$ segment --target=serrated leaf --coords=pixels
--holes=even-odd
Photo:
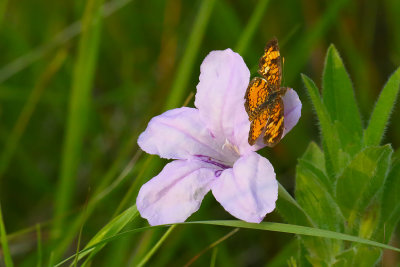
[[[283,217],[287,222],[294,224],[306,226],[310,226],[315,227],[315,225],[310,218],[303,209],[297,202],[286,190],[280,183],[279,185],[278,194],[278,198],[276,202],[276,207],[278,211]]]
[[[278,211],[287,222],[297,225],[316,227],[315,223],[314,223],[310,217],[291,195],[287,192],[283,186],[279,184],[279,196],[276,202],[276,207]],[[302,236],[301,239],[305,244],[311,254],[316,255],[314,254],[323,255],[328,255],[329,251],[326,247],[326,243],[331,241],[328,241],[307,236]],[[314,250],[315,247],[317,251]]]
[[[325,151],[324,156],[325,166],[326,172],[332,184],[334,184],[336,180],[336,174],[335,169],[333,165],[333,161],[329,153],[327,153],[328,149],[328,147],[325,141],[323,139],[322,142],[323,151]]]
[[[343,232],[344,228],[344,218],[331,193],[332,191],[330,186],[329,189],[325,183],[328,179],[323,172],[305,160],[300,159],[296,171],[296,192],[295,190],[296,199],[317,226],[318,228],[336,231]],[[325,244],[321,248],[319,244],[306,244],[307,248],[314,253],[313,260],[332,258],[335,254],[339,252],[342,246],[342,242],[335,240],[324,240]],[[315,248],[311,246],[316,245]]]
[[[388,123],[390,115],[394,107],[400,87],[400,66],[391,76],[385,85],[377,101],[373,111],[367,128],[364,132],[364,146],[379,145],[383,137],[385,129]]]
[[[346,144],[356,141],[361,143],[362,131],[362,126],[360,114],[357,105],[351,80],[344,66],[340,56],[333,44],[328,49],[325,61],[325,65],[323,75],[323,82],[322,91],[323,101],[330,115],[332,123],[338,121],[343,124],[344,127],[337,127],[337,130],[343,142]]]
[[[336,199],[341,209],[343,214],[348,221],[349,227],[354,229],[355,224],[359,220],[359,216],[368,205],[374,196],[382,187],[390,162],[392,151],[391,147],[387,145],[382,147],[368,147],[357,154],[346,168],[343,173],[338,179],[336,189]]]
[[[377,227],[376,234],[374,235],[377,239],[387,243],[390,239],[391,235],[393,231],[400,219],[400,159],[397,158],[393,163],[390,171],[384,184],[383,195],[382,193],[381,211],[379,227]]]
[[[333,172],[337,174],[340,170],[338,163],[338,149],[340,148],[340,144],[336,130],[331,121],[330,116],[320,97],[319,91],[314,82],[309,78],[306,75],[302,74],[302,78],[317,114],[318,119],[319,119],[322,136],[322,142],[326,147],[325,154],[325,158],[327,166],[327,170],[329,170],[329,164],[332,164]]]
[[[376,230],[378,226],[379,220],[380,211],[381,207],[380,203],[381,195],[382,190],[379,190],[379,193],[375,195],[370,203],[363,213],[360,217],[361,217],[359,225],[358,235],[361,237],[369,239]]]
[[[359,245],[356,245],[343,252],[337,256],[337,262],[332,266],[337,267],[351,267],[355,266],[366,267],[370,267],[375,266],[381,255],[381,250],[376,248]]]
[[[346,127],[343,123],[339,121],[334,121],[334,125],[338,133],[341,145],[344,151],[350,155],[353,156],[359,152],[362,148],[361,136],[357,133]]]
[[[317,176],[321,179],[321,181],[325,186],[326,189],[333,195],[334,195],[333,188],[334,184],[333,181],[331,181],[327,175],[325,157],[323,152],[315,142],[310,142],[310,143],[306,150],[301,158],[302,163],[307,165],[309,169],[310,168],[316,173],[320,172],[322,173]]]
[[[300,238],[298,239],[299,243],[298,260],[299,265],[292,265],[287,267],[298,267],[296,266],[305,267],[312,267],[312,265],[309,260],[308,261],[309,256],[308,252],[304,244]]]
[[[326,191],[332,196],[334,196],[333,185],[329,179],[323,171],[307,160],[305,160],[301,158],[300,160],[299,158],[298,168],[301,164],[302,169],[298,171],[300,171],[304,169],[304,167],[308,173],[308,171],[312,172],[312,176],[313,174],[322,188]],[[296,170],[296,176],[297,174],[297,168]],[[297,185],[297,180],[296,183]]]
[[[315,166],[325,173],[326,173],[325,166],[325,161],[323,152],[316,143],[312,141],[313,142],[310,142],[307,148],[302,157],[302,159],[313,163]]]

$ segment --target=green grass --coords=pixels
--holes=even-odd
[[[202,2],[192,28],[191,33],[188,39],[185,52],[182,57],[181,61],[178,67],[173,84],[172,84],[168,99],[166,100],[165,109],[166,110],[178,107],[184,100],[186,88],[190,77],[190,75],[194,68],[194,63],[204,36],[207,25],[215,4],[215,0],[206,0]]]
[[[44,90],[51,79],[59,69],[62,65],[65,60],[67,54],[65,50],[60,50],[51,62],[43,73],[39,78],[37,83],[30,94],[15,124],[10,133],[4,149],[0,155],[0,182],[2,177],[7,169],[9,164],[13,157],[16,150],[21,137],[24,133],[27,127],[27,125],[42,95]]]
[[[194,266],[247,266],[249,261],[258,266],[277,266],[289,263],[283,258],[298,252],[296,239],[287,228],[276,228],[277,232],[271,232],[275,224],[262,224],[263,229],[246,229],[247,225],[231,221],[229,227],[246,227],[224,239],[228,232],[225,227],[214,227],[231,219],[209,193],[198,212],[189,219],[195,221],[216,220],[210,225],[183,226],[144,228],[148,225],[137,213],[134,204],[141,185],[159,172],[166,161],[142,152],[135,142],[152,117],[167,109],[193,105],[202,60],[210,51],[231,48],[242,55],[249,68],[255,73],[259,58],[266,42],[274,36],[278,37],[284,59],[284,85],[296,89],[303,103],[302,116],[299,123],[277,147],[260,151],[273,164],[280,186],[276,212],[267,216],[266,220],[278,223],[289,221],[308,227],[309,234],[316,235],[314,222],[294,197],[295,166],[311,141],[320,142],[319,135],[325,140],[322,146],[331,158],[331,173],[342,166],[333,159],[343,157],[336,152],[338,128],[330,129],[331,122],[346,115],[347,110],[341,110],[340,95],[349,95],[347,106],[353,101],[346,88],[354,87],[361,120],[353,125],[354,112],[345,123],[358,131],[360,123],[365,129],[362,134],[364,144],[389,144],[397,151],[400,144],[400,124],[395,120],[400,114],[395,99],[399,89],[398,70],[390,76],[400,64],[399,4],[395,1],[371,1],[365,7],[360,3],[345,0],[335,1],[201,0],[191,2],[178,0],[133,1],[129,0],[66,2],[30,1],[23,5],[8,0],[0,1],[0,149],[1,256],[7,266],[54,266],[83,248],[86,258],[78,262],[84,266],[106,266],[112,264],[134,266],[141,262],[154,266],[183,266],[195,259]],[[331,50],[329,60],[346,69],[352,79],[340,85],[329,72],[321,76],[327,48]],[[393,170],[388,177],[389,185],[396,182],[398,153],[393,153]],[[384,203],[397,200],[397,186],[383,189],[388,194]],[[384,209],[384,214],[391,222],[396,220],[396,214]],[[104,239],[108,240],[94,249],[89,247]],[[400,261],[397,252],[386,257]],[[331,91],[317,91],[327,83]],[[320,119],[321,133],[316,124],[316,116]],[[303,78],[307,87],[303,85],[300,73],[307,74]],[[111,222],[118,225],[107,229]],[[395,239],[400,234],[394,230]]]
[[[14,265],[11,256],[8,243],[6,230],[5,227],[2,213],[1,206],[0,207],[0,231],[1,239],[0,241],[1,243],[4,260],[6,267],[13,267]]]
[[[66,134],[63,148],[58,188],[56,190],[55,213],[55,217],[59,218],[67,212],[71,205],[75,190],[75,181],[80,159],[79,156],[81,152],[91,105],[90,101],[99,46],[101,27],[102,0],[89,0],[85,9],[82,22],[82,33],[79,44],[78,51],[78,56],[75,63],[73,75],[71,92],[69,104],[69,110],[66,128]],[[55,238],[58,238],[63,227],[63,220],[57,220],[55,225],[53,234]]]
[[[257,231],[270,231],[284,233],[297,234],[303,236],[308,236],[334,239],[354,242],[371,246],[391,250],[400,253],[400,249],[392,246],[354,236],[336,232],[321,229],[289,224],[266,222],[262,222],[259,224],[249,223],[241,221],[217,220],[219,221],[197,221],[175,224],[168,229],[162,237],[149,252],[139,264],[139,266],[143,266],[152,255],[164,241],[165,237],[169,235],[176,225],[207,225],[231,227],[235,227],[236,229],[209,245],[206,249],[214,247],[234,234],[239,228],[250,229]],[[117,240],[131,234],[139,233],[145,231],[157,228],[164,228],[165,225],[140,228],[125,231],[121,233],[111,235],[109,229],[120,229],[120,220],[125,216],[134,213],[134,207],[125,211],[122,216],[110,223],[101,231],[99,236],[89,242],[88,246],[79,252],[78,257],[82,258],[93,251],[97,251],[106,244],[114,240]],[[76,257],[75,254],[55,265],[59,266]]]

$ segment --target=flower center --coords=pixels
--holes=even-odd
[[[198,159],[202,161],[216,166],[222,169],[227,169],[232,167],[223,163],[222,162],[212,158],[208,156],[202,155],[195,155]]]
[[[219,177],[223,171],[223,170],[233,167],[228,165],[227,165],[224,163],[211,157],[203,155],[195,155],[196,158],[206,163],[216,166],[217,168],[214,173],[216,177]]]
[[[240,153],[238,147],[230,142],[228,139],[225,139],[225,142],[223,146],[222,145],[222,150],[223,150],[227,151],[226,150],[232,154],[235,156],[233,157],[240,157]]]
[[[199,155],[201,154],[194,155],[197,159],[201,161],[212,165],[217,167],[217,168],[214,173],[215,177],[219,177],[225,169],[227,169],[232,168],[235,161],[240,157],[240,153],[239,150],[237,146],[232,144],[228,139],[226,139],[224,144],[222,147],[223,153],[226,157],[227,162],[226,160],[222,161],[205,155]]]

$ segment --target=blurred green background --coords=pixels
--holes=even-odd
[[[283,84],[297,91],[303,103],[302,116],[294,130],[273,149],[266,148],[260,152],[272,162],[279,180],[289,192],[293,192],[296,159],[301,156],[310,141],[319,141],[318,127],[311,106],[300,79],[300,73],[305,73],[320,86],[325,53],[331,42],[336,46],[352,79],[362,116],[366,122],[381,89],[389,76],[400,64],[400,0],[335,0],[270,1],[260,0],[206,0],[202,1],[162,0],[143,1],[127,0],[105,1],[103,13],[87,34],[82,35],[78,21],[87,19],[102,5],[101,1],[48,1],[43,0],[15,1],[0,0],[0,199],[5,225],[10,238],[10,251],[17,266],[34,266],[37,262],[47,264],[52,254],[55,263],[76,251],[80,228],[82,224],[81,247],[114,216],[134,203],[139,186],[160,171],[165,162],[140,152],[136,142],[137,137],[145,128],[150,118],[170,108],[182,106],[187,98],[189,107],[194,105],[190,94],[195,92],[202,60],[212,50],[231,48],[240,53],[254,76],[266,42],[274,36],[278,38],[284,61]],[[240,230],[217,247],[216,266],[282,266],[297,253],[294,236],[286,234]],[[150,266],[182,266],[215,241],[231,230],[213,226],[178,226],[150,260]],[[94,258],[92,266],[135,266],[165,231],[157,230],[129,236],[113,242]],[[193,220],[231,219],[209,193]],[[400,111],[396,107],[384,143],[391,143],[396,151],[400,144]],[[212,254],[209,250],[195,262],[194,267],[210,264]],[[386,254],[383,266],[392,266],[400,257],[395,254]],[[283,221],[275,211],[265,218],[270,221]],[[399,247],[398,232],[392,243]],[[146,225],[145,220],[132,226]],[[97,29],[99,35],[89,33]]]

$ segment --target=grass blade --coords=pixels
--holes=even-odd
[[[400,66],[391,76],[385,85],[380,95],[373,111],[367,128],[364,132],[364,145],[367,146],[375,145],[379,145],[383,137],[385,129],[388,123],[389,118],[394,106],[400,87]]]
[[[212,252],[211,260],[210,263],[210,267],[215,267],[216,265],[216,260],[218,252],[218,248],[216,247],[215,247]]]
[[[169,228],[160,239],[153,247],[143,258],[138,264],[137,266],[139,267],[144,266],[153,255],[174,229],[175,229],[176,225],[174,225],[170,227]]]
[[[75,177],[78,167],[80,153],[86,126],[89,109],[89,103],[99,45],[101,25],[102,0],[88,0],[83,17],[82,30],[82,35],[80,40],[77,60],[75,64],[70,101],[65,140],[64,141],[59,182],[56,192],[55,213],[55,218],[60,218],[67,211],[70,206],[73,196],[75,181]],[[53,231],[53,237],[57,237],[62,226],[62,220],[56,220]]]
[[[269,0],[259,0],[257,5],[254,9],[249,22],[241,35],[241,36],[236,46],[236,47],[235,51],[243,56],[256,31],[257,28],[260,23],[263,16],[266,12],[266,9],[269,2]]]
[[[5,142],[5,146],[0,155],[0,181],[4,174],[7,169],[9,164],[13,157],[21,137],[22,137],[36,107],[46,87],[54,75],[60,68],[63,64],[66,58],[67,54],[67,50],[60,50],[49,64],[44,72],[33,89],[16,122],[9,136],[7,141]]]
[[[310,54],[313,48],[315,43],[323,37],[323,35],[327,33],[331,26],[337,24],[337,18],[339,15],[341,10],[348,4],[349,0],[339,0],[337,1],[330,1],[326,11],[322,13],[323,15],[311,30],[306,33],[297,43],[290,51],[290,52],[286,57],[289,62],[291,63],[285,64],[285,73],[286,79],[289,83],[298,77],[298,73],[307,62]]]
[[[239,231],[239,228],[235,228],[235,229],[231,231],[211,244],[204,249],[194,257],[186,264],[185,263],[184,267],[187,267],[191,265],[201,256],[209,250],[215,247],[222,242],[229,238],[235,234]]]
[[[1,1],[0,2],[0,26],[1,26],[4,16],[8,1],[9,0],[3,0]]]
[[[42,265],[42,243],[41,230],[41,226],[40,224],[36,224],[36,228],[37,244],[37,249],[38,251],[37,256],[37,267],[41,267]]]
[[[193,69],[193,65],[199,50],[201,42],[203,39],[207,25],[215,3],[215,0],[203,0],[202,3],[193,26],[192,30],[186,45],[186,49],[180,63],[174,79],[168,100],[166,102],[165,110],[176,108],[179,104],[183,102],[186,87]]]
[[[107,243],[103,243],[103,246],[92,246],[98,243],[105,239],[113,236],[119,233],[127,224],[131,222],[137,218],[139,214],[137,210],[136,205],[134,205],[116,217],[109,223],[100,230],[88,243],[85,247],[84,252],[79,254],[79,260],[90,253],[90,257],[92,257]]]
[[[249,223],[242,221],[229,220],[227,221],[210,221],[188,222],[182,224],[200,224],[215,225],[232,227],[249,229],[270,231],[286,233],[316,237],[335,239],[353,242],[395,251],[400,253],[400,248],[398,248],[380,243],[372,240],[364,239],[359,237],[336,232],[309,227],[288,224],[268,222],[263,222],[259,224]]]
[[[2,214],[1,205],[0,206],[0,232],[1,238],[0,242],[1,242],[2,249],[5,265],[7,267],[12,267],[14,266],[13,263],[9,249],[8,245],[7,236]]]
[[[29,66],[57,47],[64,44],[81,33],[81,21],[76,21],[68,26],[58,34],[48,43],[42,45],[34,49],[28,53],[20,57],[6,65],[0,69],[0,83],[2,83],[14,75],[23,70]],[[103,5],[103,12],[102,16],[105,18],[111,15],[121,8],[133,0],[115,0],[107,3]]]
[[[389,250],[395,251],[400,253],[400,248],[395,247],[359,237],[337,232],[310,227],[289,224],[270,222],[262,222],[258,224],[235,220],[221,220],[217,221],[199,221],[179,223],[179,225],[209,225],[230,227],[248,229],[269,231],[316,237],[334,239],[348,241]],[[110,236],[102,236],[100,234],[94,243],[94,239],[84,249],[79,252],[79,259],[89,252],[96,249],[98,247],[102,247],[109,242],[125,237],[129,235],[149,230],[159,229],[171,225],[160,225],[158,226],[153,226],[134,229],[122,232],[118,234]],[[55,267],[60,266],[75,257],[75,255],[73,255],[54,266]],[[123,213],[124,215],[128,210]],[[130,209],[137,206],[133,206]]]
[[[86,223],[87,217],[88,199],[86,201],[85,207],[83,213],[83,218],[81,226],[79,232],[77,243],[76,249],[77,253],[76,254],[78,255],[78,253],[80,249],[80,247],[82,235],[84,224]],[[78,262],[78,256],[77,257],[76,255],[74,262],[74,267],[76,267]]]
[[[102,181],[94,191],[93,196],[89,201],[86,210],[88,219],[99,203],[131,175],[142,152],[138,150],[126,166],[122,168],[122,162],[128,157],[136,143],[137,135],[133,135],[127,142],[123,144],[121,150],[113,164],[100,180]],[[60,256],[71,243],[79,229],[85,217],[84,213],[81,213],[75,220],[74,222],[70,223],[68,229],[63,236],[63,239],[58,242],[57,248],[54,252],[56,259]],[[120,171],[121,167],[123,171]]]

